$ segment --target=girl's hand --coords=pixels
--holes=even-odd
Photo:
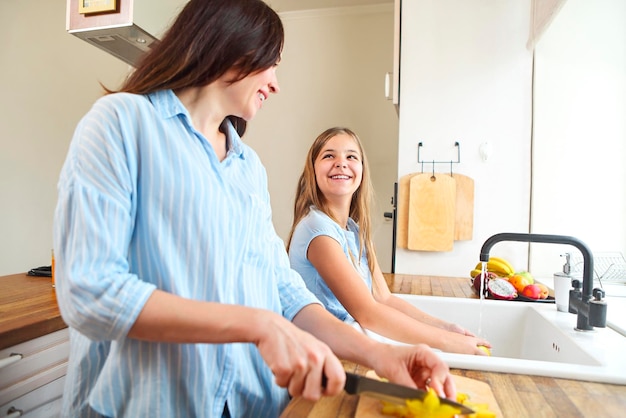
[[[446,330],[468,336],[475,336],[475,334],[474,334],[468,330],[456,324],[452,323],[449,323],[445,328]]]

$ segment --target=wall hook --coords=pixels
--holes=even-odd
[[[450,164],[450,172],[452,176],[453,172],[452,165],[454,164],[460,163],[460,144],[457,140],[454,145],[457,150],[457,160],[455,161],[449,160],[451,161],[438,161],[432,160],[433,179],[435,176],[434,174],[435,170],[435,164]],[[419,141],[417,149],[417,160],[418,164],[421,164],[421,168],[422,174],[424,171],[424,164],[425,162],[421,159],[420,152],[423,143]]]

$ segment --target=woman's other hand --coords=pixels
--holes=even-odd
[[[456,387],[448,366],[429,346],[422,344],[411,346],[394,346],[380,343],[380,353],[373,353],[372,358],[374,362],[374,370],[378,375],[398,384],[423,389],[427,386],[435,390],[440,397],[456,399]]]

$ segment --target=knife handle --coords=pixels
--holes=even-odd
[[[358,389],[361,377],[361,376],[353,373],[347,372],[346,373],[346,381],[344,386],[344,390],[349,394],[353,395],[358,393]]]
[[[353,395],[357,393],[360,380],[361,376],[350,372],[346,372],[346,379],[344,389],[347,393]],[[322,388],[326,388],[327,382],[327,378],[325,374],[322,375],[322,380],[321,384]]]

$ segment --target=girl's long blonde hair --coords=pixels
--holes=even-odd
[[[294,231],[298,223],[309,213],[312,204],[332,219],[338,222],[329,209],[325,198],[317,185],[314,166],[317,158],[328,141],[336,135],[343,134],[351,136],[357,144],[362,157],[362,163],[363,167],[361,184],[352,196],[349,215],[359,226],[359,260],[361,259],[364,249],[367,255],[369,270],[373,273],[376,260],[371,238],[371,224],[370,207],[373,195],[373,189],[370,176],[368,161],[359,137],[350,129],[343,127],[334,127],[326,130],[317,137],[308,152],[303,171],[298,182],[294,207],[294,218],[287,245],[287,250],[289,250]]]

